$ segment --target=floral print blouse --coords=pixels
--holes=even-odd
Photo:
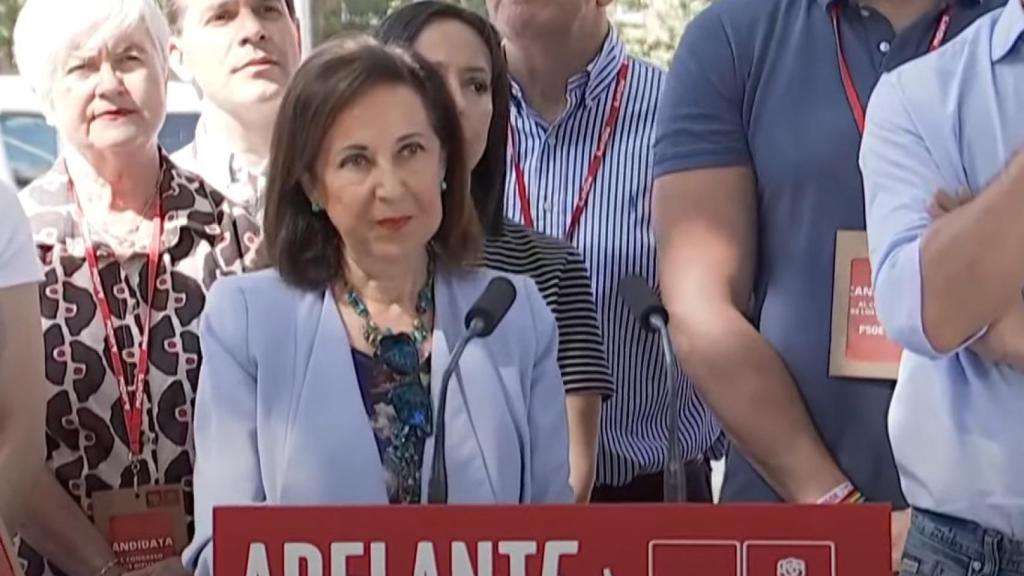
[[[424,452],[426,440],[433,432],[432,411],[422,409],[430,404],[430,357],[422,360],[417,371],[407,378],[401,378],[389,369],[383,362],[360,351],[352,350],[353,358],[365,408],[373,430],[384,471],[388,496],[391,504],[416,504],[421,502],[421,483]]]
[[[82,232],[77,220],[64,163],[60,162],[20,193],[21,202],[31,221],[36,248],[46,276],[40,290],[45,359],[46,393],[46,459],[60,484],[91,520],[93,493],[133,485],[128,438],[116,380],[110,364],[103,322],[93,291]],[[191,536],[193,449],[192,417],[201,361],[199,322],[208,289],[219,278],[245,271],[253,260],[260,235],[257,223],[194,174],[178,169],[161,150],[160,204],[164,215],[163,248],[158,268],[150,340],[150,366],[142,429],[143,449],[139,485],[182,485]],[[135,368],[146,308],[142,302],[147,296],[147,245],[120,262],[98,234],[94,234],[101,278],[112,315],[116,338],[127,361],[126,383],[133,398]],[[18,550],[27,576],[62,573],[23,542]]]

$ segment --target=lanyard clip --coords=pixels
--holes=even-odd
[[[139,457],[133,456],[131,467],[134,495],[138,498],[140,494],[139,487],[139,479],[141,467]]]

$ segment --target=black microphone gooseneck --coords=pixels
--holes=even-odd
[[[682,447],[680,442],[679,419],[682,392],[678,366],[668,329],[669,315],[657,296],[645,280],[635,276],[622,278],[618,286],[620,295],[644,329],[659,334],[663,357],[670,375],[668,438],[668,451],[664,473],[664,502],[686,502],[686,483],[682,459]]]
[[[428,488],[428,504],[443,504],[448,502],[448,488],[445,451],[445,418],[449,385],[467,345],[476,338],[489,336],[504,318],[516,298],[515,286],[506,278],[498,276],[492,279],[483,292],[467,313],[465,319],[466,332],[458,342],[450,358],[441,380],[438,406],[434,427],[434,440],[431,473]]]

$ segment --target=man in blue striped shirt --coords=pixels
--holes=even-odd
[[[654,240],[651,226],[652,148],[656,108],[664,72],[629,54],[607,19],[606,8],[612,0],[488,0],[489,14],[504,37],[513,83],[506,209],[509,218],[574,243],[587,261],[618,393],[603,409],[595,501],[659,501],[662,496],[661,472],[665,466],[670,387],[674,383],[660,355],[657,337],[642,331],[616,293],[619,279],[636,274],[657,286],[658,278]],[[689,465],[689,499],[710,500],[707,464],[702,459],[722,433],[715,419],[684,378],[680,428],[684,456]]]

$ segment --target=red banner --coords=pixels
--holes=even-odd
[[[768,505],[744,506],[636,506],[592,505],[582,506],[463,507],[225,508],[214,510],[215,573],[219,576],[842,576],[886,576],[891,574],[889,508],[875,505],[800,506]]]

